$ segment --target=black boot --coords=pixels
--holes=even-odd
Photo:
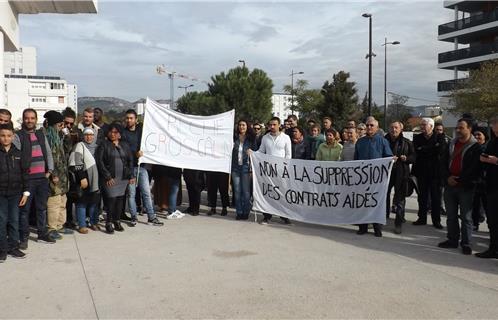
[[[382,237],[382,228],[380,224],[376,223],[373,224],[374,232],[375,237]]]
[[[124,230],[124,229],[121,224],[120,221],[116,221],[115,223],[114,221],[114,226],[115,230],[119,232],[123,232]]]
[[[114,233],[114,228],[112,224],[113,223],[108,222],[107,224],[106,222],[105,228],[107,233],[112,234]]]

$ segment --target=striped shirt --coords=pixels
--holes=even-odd
[[[45,174],[45,160],[43,154],[42,149],[38,140],[34,132],[29,134],[31,143],[31,157],[32,157],[30,166],[29,170],[29,174],[31,178],[39,177],[43,177]]]

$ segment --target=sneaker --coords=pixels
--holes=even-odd
[[[158,226],[162,226],[165,224],[156,217],[154,219],[150,220],[148,220],[148,225]]]
[[[19,245],[19,249],[23,250],[27,250],[28,248],[28,242],[27,240],[25,241],[20,241]]]
[[[130,227],[135,227],[137,223],[137,219],[136,217],[132,217],[130,223],[129,222]]]
[[[445,241],[438,244],[438,247],[443,248],[458,248],[458,244],[455,244],[451,242],[448,240]]]
[[[47,233],[41,236],[38,236],[37,241],[38,242],[49,244],[53,244],[56,243],[56,240],[53,238]]]
[[[264,218],[261,222],[262,225],[268,225],[270,221],[268,220],[270,219]]]
[[[55,230],[53,230],[48,233],[49,237],[53,238],[55,240],[61,240],[62,238],[62,236]]]
[[[24,259],[26,256],[27,255],[18,249],[14,249],[10,251],[9,250],[8,255],[9,255],[14,258],[19,259]]]
[[[185,214],[178,210],[176,210],[175,213],[181,218],[185,217]]]
[[[5,262],[7,257],[7,253],[3,252],[1,252],[0,255],[0,263],[1,263]]]
[[[170,220],[179,219],[180,219],[183,217],[181,216],[180,215],[176,213],[176,211],[172,213],[169,214],[169,216],[168,214],[166,218]]]
[[[67,235],[74,234],[74,231],[71,229],[63,227],[64,228],[62,228],[56,231],[58,232],[58,233]]]
[[[463,246],[462,247],[462,253],[465,255],[470,255],[472,254],[472,250],[470,246],[465,246],[467,245]]]

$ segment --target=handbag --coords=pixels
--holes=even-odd
[[[85,193],[85,190],[81,188],[81,180],[86,178],[88,181],[88,175],[86,170],[84,170],[84,165],[79,166],[69,166],[68,171],[69,189],[66,195],[69,199],[75,202],[83,197]],[[85,148],[83,145],[83,160],[85,155]],[[82,175],[80,171],[84,171]]]

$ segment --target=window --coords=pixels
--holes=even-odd
[[[9,73],[14,74],[15,72],[15,68],[11,68],[11,72]]]
[[[63,96],[59,96],[58,99],[58,103],[60,104],[64,104],[64,97]]]
[[[23,68],[19,68],[19,74],[23,74]]]

